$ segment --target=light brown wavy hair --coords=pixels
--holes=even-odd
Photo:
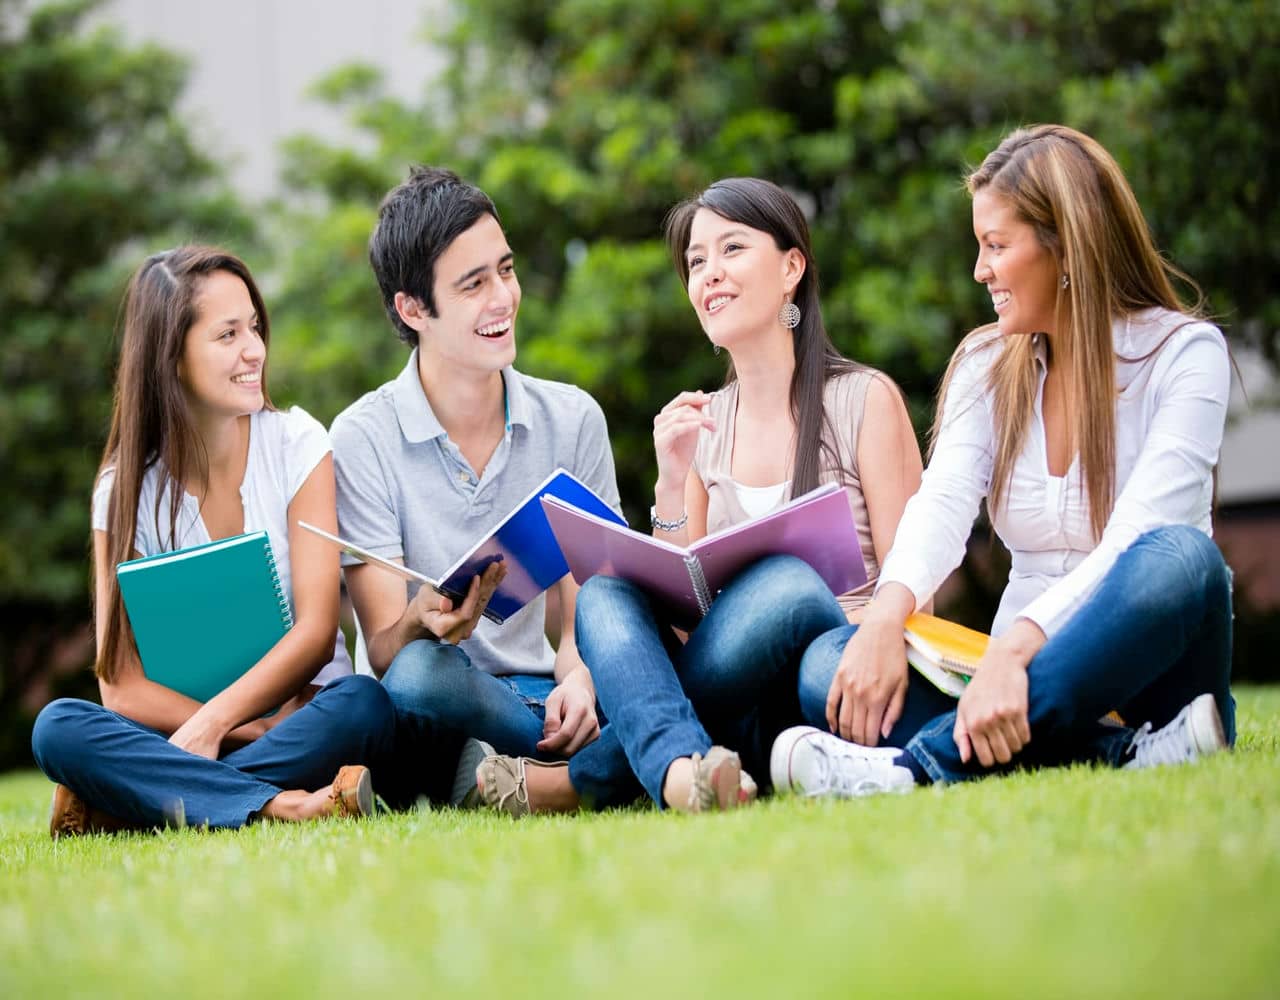
[[[133,556],[143,479],[150,466],[159,465],[159,479],[154,509],[144,514],[154,518],[157,536],[176,545],[176,524],[186,482],[207,477],[207,454],[191,415],[177,371],[188,333],[197,318],[196,300],[206,277],[221,270],[239,277],[245,284],[258,317],[264,348],[269,344],[269,323],[263,299],[246,265],[238,257],[209,246],[183,246],[150,256],[131,278],[122,306],[122,334],[110,430],[97,478],[110,469],[115,470],[107,518],[108,593],[105,628],[94,666],[98,678],[113,682],[123,657],[136,649],[113,568]],[[260,380],[267,409],[272,408],[266,389],[267,371],[265,356]],[[161,507],[168,486],[167,533],[161,528]]]
[[[1203,317],[1203,297],[1195,283],[1159,253],[1137,201],[1116,160],[1091,137],[1063,125],[1034,125],[1011,132],[965,180],[970,196],[988,189],[1011,205],[1020,220],[1032,226],[1041,245],[1054,256],[1059,272],[1069,276],[1068,288],[1058,287],[1055,308],[1055,334],[1050,340],[1051,364],[1065,368],[1070,453],[1079,455],[1094,537],[1100,539],[1115,503],[1115,409],[1117,397],[1112,321],[1153,306],[1184,314],[1189,322]],[[1032,422],[1038,381],[1033,339],[1029,336],[1006,336],[989,373],[987,387],[994,400],[995,455],[987,508],[994,514],[1006,501],[1013,468]],[[937,440],[952,374],[973,339],[996,328],[991,323],[969,333],[953,356],[940,389],[930,448]],[[1174,287],[1180,281],[1195,293],[1195,302],[1184,302]],[[1160,350],[1170,333],[1135,360],[1143,360]]]

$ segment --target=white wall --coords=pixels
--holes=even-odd
[[[232,180],[240,194],[257,200],[279,189],[277,143],[288,135],[306,132],[351,144],[356,137],[337,114],[304,94],[316,79],[353,60],[372,64],[383,72],[391,94],[413,100],[440,68],[441,60],[422,39],[429,14],[438,20],[447,9],[447,0],[220,0],[208,3],[191,0],[109,0],[96,20],[117,25],[131,42],[151,41],[191,59],[191,74],[181,107],[214,159],[232,163]]]

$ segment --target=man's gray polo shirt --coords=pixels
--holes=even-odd
[[[620,512],[619,495],[603,410],[587,393],[571,385],[528,377],[509,367],[503,370],[509,418],[504,437],[478,480],[456,445],[451,442],[430,407],[418,375],[416,348],[400,376],[355,401],[334,420],[331,430],[337,486],[339,533],[352,543],[387,558],[402,557],[406,565],[437,579],[558,467],[566,468]],[[544,634],[545,599],[543,595],[499,626],[482,618],[471,638],[460,644],[476,667],[491,673],[552,673],[555,656]],[[344,566],[357,561],[344,555]],[[411,599],[418,586],[409,585]]]

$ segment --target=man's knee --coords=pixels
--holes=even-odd
[[[431,709],[453,694],[466,675],[475,672],[467,655],[456,645],[420,640],[407,644],[397,655],[380,682],[396,712],[407,711],[417,714],[431,714]]]

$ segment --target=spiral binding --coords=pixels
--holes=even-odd
[[[266,560],[270,577],[270,581],[279,605],[282,620],[287,631],[293,627],[293,618],[288,597],[281,582],[277,565],[271,545],[269,536],[264,541]]]
[[[704,616],[708,613],[713,598],[702,567],[696,556],[690,555],[685,557],[685,561],[698,605],[700,614]]]

